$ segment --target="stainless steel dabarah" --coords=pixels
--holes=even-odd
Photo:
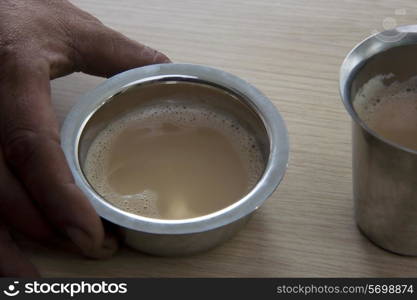
[[[120,74],[107,80],[96,88],[82,97],[67,116],[61,132],[62,144],[68,162],[77,184],[89,199],[100,216],[119,226],[127,244],[134,248],[148,253],[160,255],[185,255],[208,249],[228,239],[244,225],[250,216],[276,189],[283,177],[287,167],[289,146],[286,128],[283,120],[276,108],[263,94],[246,82],[228,73],[210,67],[187,64],[160,64],[134,69]],[[242,125],[254,133],[262,150],[266,166],[263,175],[251,192],[237,202],[223,209],[201,217],[179,220],[166,220],[143,217],[123,211],[112,205],[96,193],[83,174],[83,166],[86,154],[92,141],[102,129],[114,119],[135,108],[162,101],[169,101],[171,93],[175,93],[175,101],[184,101],[184,103],[200,103],[226,112],[239,119]],[[151,85],[157,86],[152,94],[141,95],[141,90]],[[136,92],[138,97],[123,97],[124,93]],[[192,93],[186,91],[192,85]]]

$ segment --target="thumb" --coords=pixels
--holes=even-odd
[[[101,24],[92,28],[90,27],[85,28],[80,32],[78,37],[74,44],[76,50],[75,65],[76,69],[85,73],[105,77],[110,77],[126,70],[146,65],[164,63],[169,63],[170,59],[165,55],[149,47],[130,39],[122,34]]]

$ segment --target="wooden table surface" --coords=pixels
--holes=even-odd
[[[353,219],[351,167],[350,120],[341,103],[338,92],[338,71],[343,58],[352,47],[373,32],[391,24],[410,24],[416,22],[417,4],[415,0],[243,0],[179,1],[157,0],[152,1],[136,0],[74,0],[73,2],[101,19],[105,23],[130,37],[161,50],[174,61],[209,65],[234,73],[255,85],[271,99],[285,118],[289,130],[291,149],[289,168],[285,178],[277,191],[234,239],[209,252],[186,258],[164,258],[149,256],[124,248],[111,259],[104,261],[87,260],[70,253],[45,249],[40,246],[28,245],[25,250],[44,276],[56,276],[193,277],[199,276],[216,277],[285,277],[326,276],[330,277],[399,276],[417,276],[417,258],[404,257],[386,252],[373,245],[359,233]],[[64,118],[78,96],[104,80],[81,74],[74,74],[52,82],[53,99],[60,121]]]

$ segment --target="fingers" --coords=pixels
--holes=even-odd
[[[7,70],[7,74],[13,74],[0,83],[0,136],[0,140],[6,162],[23,184],[29,195],[34,199],[46,218],[65,234],[88,256],[97,258],[110,256],[115,250],[114,245],[104,245],[104,231],[100,220],[92,206],[75,184],[60,146],[57,121],[54,116],[50,101],[50,94],[48,65],[32,63],[20,65],[13,70]]]
[[[53,239],[55,236],[54,232],[50,225],[44,219],[40,212],[34,204],[28,197],[26,193],[20,184],[9,170],[4,161],[2,152],[0,148],[0,192],[1,196],[0,201],[0,216],[2,221],[10,227],[36,240],[43,241],[47,241]]]
[[[12,239],[4,226],[5,225],[0,224],[0,277],[38,277],[40,276],[38,272],[31,262],[25,257],[17,246]]]
[[[170,62],[169,58],[163,54],[155,50],[128,38],[120,33],[102,25],[97,25],[78,32],[74,37],[74,42],[77,53],[75,57],[76,67],[79,71],[98,76],[109,77],[126,70],[150,64],[166,63]]]

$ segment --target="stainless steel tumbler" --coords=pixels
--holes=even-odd
[[[354,110],[352,101],[360,88],[371,79],[378,75],[394,74],[391,78],[387,79],[386,85],[396,81],[402,82],[417,75],[417,25],[400,27],[394,30],[380,33],[372,36],[361,43],[348,54],[341,68],[340,79],[340,91],[343,102],[353,121],[352,141],[353,145],[353,192],[356,222],[363,234],[376,244],[385,249],[403,255],[417,255],[417,151],[406,148],[385,139],[367,127]]]

